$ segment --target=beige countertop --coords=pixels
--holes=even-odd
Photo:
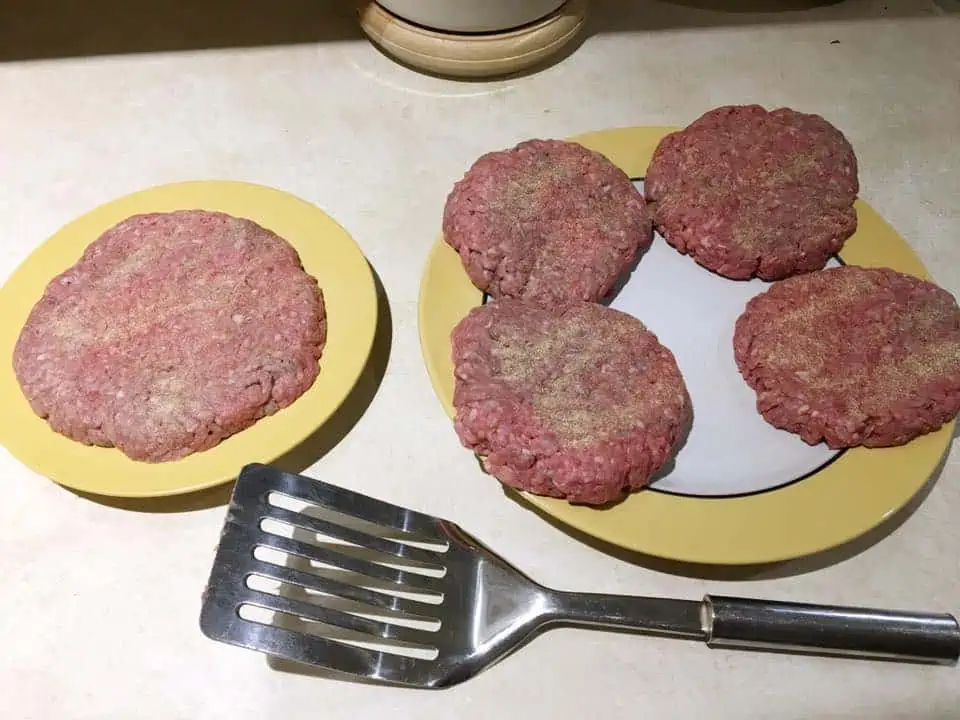
[[[541,582],[569,589],[698,597],[703,592],[960,612],[960,463],[952,456],[923,505],[888,536],[816,563],[798,563],[755,578],[720,575],[709,580],[684,577],[679,568],[613,557],[580,543],[506,498],[459,445],[426,377],[417,341],[416,308],[419,276],[450,186],[477,155],[534,136],[563,136],[617,125],[686,123],[715,104],[755,102],[822,113],[846,132],[860,155],[862,195],[908,239],[942,286],[960,293],[960,16],[953,0],[851,0],[829,8],[758,15],[643,3],[602,3],[591,37],[567,60],[529,78],[464,85],[415,74],[391,63],[359,38],[351,22],[318,16],[319,3],[283,1],[235,4],[230,20],[195,22],[197,10],[171,3],[172,20],[131,22],[122,3],[100,3],[44,17],[42,2],[0,15],[0,278],[5,279],[23,258],[62,224],[98,204],[148,185],[184,179],[235,178],[275,186],[316,203],[349,229],[378,272],[389,295],[393,335],[388,369],[374,400],[347,436],[308,471],[317,477],[457,520]],[[162,504],[160,512],[80,498],[29,471],[0,451],[0,646],[0,695],[4,719],[391,718],[793,718],[960,719],[960,670],[716,651],[686,642],[558,629],[466,684],[438,693],[375,688],[271,668],[263,656],[209,641],[197,629],[199,603],[223,517],[222,493]],[[82,16],[103,4],[104,22]],[[240,44],[260,47],[228,47],[232,26]]]

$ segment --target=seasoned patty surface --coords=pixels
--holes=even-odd
[[[443,231],[446,242],[456,249],[473,284],[494,297],[513,297],[554,301],[575,300],[596,301],[608,293],[618,278],[652,242],[652,227],[643,199],[626,174],[601,155],[575,143],[553,140],[528,140],[511,149],[489,153],[478,159],[448,195],[444,212]]]
[[[88,247],[77,264],[52,280],[31,312],[15,347],[13,362],[17,378],[34,411],[60,433],[83,443],[119,448],[131,458],[147,461],[173,460],[210,447],[294,401],[314,382],[326,334],[322,297],[315,280],[303,271],[296,251],[283,239],[253,222],[214,212],[186,210],[133,216],[110,229]]]
[[[687,428],[691,413],[689,397],[674,357],[638,319],[595,303],[577,302],[547,307],[532,301],[501,299],[475,309],[455,328],[452,337],[455,383],[456,430],[463,444],[478,453],[486,469],[505,484],[537,494],[565,498],[576,503],[605,504],[647,484],[655,472],[669,460]]]
[[[938,428],[960,412],[960,311],[953,296],[938,286],[886,268],[841,267],[824,270],[775,283],[768,291],[751,299],[735,326],[734,347],[736,362],[747,383],[757,392],[757,408],[772,425],[800,434],[810,445],[824,441],[832,448],[895,446]]]
[[[839,251],[858,226],[854,204],[859,188],[855,153],[842,133],[821,117],[785,108],[768,111],[757,105],[719,107],[706,113],[688,127],[665,137],[657,147],[645,178],[645,192],[656,227],[671,245],[714,272],[733,279],[759,278],[775,280],[824,268],[829,257]]]

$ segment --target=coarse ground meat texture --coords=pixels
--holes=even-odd
[[[889,269],[850,266],[824,270],[775,283],[768,291],[751,299],[736,324],[734,346],[736,362],[747,383],[757,392],[757,408],[773,426],[799,434],[809,444],[824,442],[836,449],[857,446],[877,447],[901,445],[950,421],[960,410],[960,311],[954,298],[936,285]]]
[[[56,431],[82,443],[118,448],[136,461],[169,461],[206,449],[295,401],[316,379],[326,328],[322,297],[315,280],[303,270],[296,251],[280,237],[249,220],[198,210],[132,216],[110,229],[88,247],[77,264],[52,280],[31,312],[15,347],[13,362],[17,378],[34,411]]]
[[[575,143],[555,140],[528,140],[510,149],[482,155],[454,187],[446,201],[443,222],[444,239],[458,252],[473,284],[493,297],[515,297],[552,302],[571,300],[598,301],[610,291],[619,277],[652,242],[652,225],[643,199],[626,174],[601,155]]]
[[[838,252],[858,226],[854,203],[859,190],[857,164],[853,149],[842,133],[821,117],[782,107],[770,112],[757,105],[721,107],[706,113],[684,130],[669,134],[658,144],[645,178],[645,193],[655,225],[670,245],[705,267],[727,278],[776,280],[824,268],[829,257]]]
[[[685,384],[672,353],[634,317],[601,305],[577,301],[553,306],[517,299],[501,299],[472,310],[451,334],[455,370],[455,428],[463,444],[478,454],[486,470],[508,486],[581,504],[602,505],[621,498],[626,491],[643,487],[673,454],[691,422],[691,407]]]

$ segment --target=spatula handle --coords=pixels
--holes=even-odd
[[[710,647],[745,648],[805,652],[950,665],[956,663],[960,654],[960,627],[952,615],[779,602],[707,595],[704,599],[704,627]]]

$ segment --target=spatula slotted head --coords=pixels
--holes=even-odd
[[[429,641],[440,625],[435,611],[443,599],[444,554],[449,546],[440,520],[263,465],[248,465],[236,483],[203,602],[200,623],[203,633],[212,639],[351,674],[392,682],[430,684],[419,665],[434,659],[439,651]]]
[[[291,660],[374,680],[423,687],[443,687],[462,681],[507,653],[531,627],[519,614],[535,586],[452,523],[264,465],[248,465],[236,483],[203,602],[199,625],[209,638]]]

